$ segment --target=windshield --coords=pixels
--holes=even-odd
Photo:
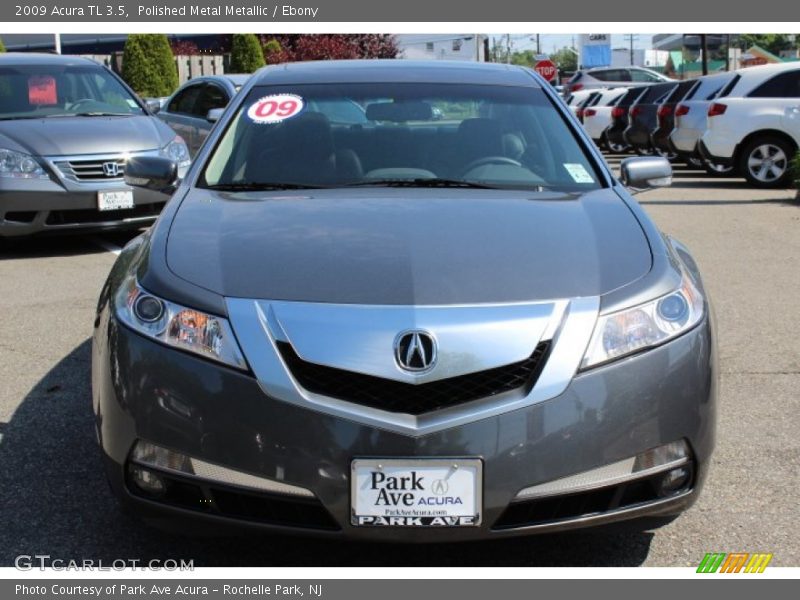
[[[75,66],[53,65],[0,66],[0,119],[40,118],[83,115],[87,116],[113,114],[120,115],[144,114],[136,100],[114,76],[100,66],[84,65]]]
[[[208,160],[200,186],[236,190],[281,187],[408,186],[445,186],[584,191],[600,187],[598,173],[570,128],[541,89],[523,87],[421,83],[354,83],[256,87],[243,102]]]

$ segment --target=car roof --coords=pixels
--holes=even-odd
[[[289,63],[264,67],[253,75],[254,85],[277,84],[325,83],[417,82],[512,85],[516,86],[541,87],[538,79],[532,70],[515,65],[459,61],[415,61],[391,59],[318,61]]]
[[[45,53],[0,53],[0,65],[7,66],[48,65],[61,65],[65,66],[76,65],[94,65],[102,68],[102,65],[90,59],[78,56],[64,55]]]

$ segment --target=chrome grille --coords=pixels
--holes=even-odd
[[[90,182],[95,181],[118,181],[123,179],[123,174],[125,163],[125,158],[119,157],[109,157],[105,158],[95,158],[83,160],[76,160],[58,161],[54,162],[55,166],[59,169],[65,178],[75,181],[82,182],[86,181]],[[103,166],[107,164],[116,166],[111,169],[116,168],[116,174],[107,174],[108,167]]]

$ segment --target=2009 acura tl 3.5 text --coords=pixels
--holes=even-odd
[[[229,108],[180,184],[173,163],[162,157],[133,157],[125,168],[127,184],[174,193],[156,224],[123,250],[100,296],[93,346],[93,397],[97,429],[112,487],[123,503],[155,524],[233,525],[400,541],[484,539],[633,520],[640,529],[664,524],[691,505],[699,493],[713,447],[716,383],[714,333],[707,297],[694,261],[683,246],[661,234],[625,189],[669,184],[672,170],[661,157],[624,160],[619,184],[555,93],[532,71],[514,66],[397,61],[332,62],[267,67],[252,78]],[[340,105],[358,106],[366,118],[357,125],[338,114]]]

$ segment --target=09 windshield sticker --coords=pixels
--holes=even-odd
[[[247,110],[247,115],[253,122],[267,124],[279,123],[297,116],[302,113],[305,107],[305,103],[302,97],[292,94],[276,94],[262,97],[253,103]]]
[[[576,163],[565,163],[564,166],[572,178],[575,183],[593,183],[594,179],[585,168],[582,164]]]

